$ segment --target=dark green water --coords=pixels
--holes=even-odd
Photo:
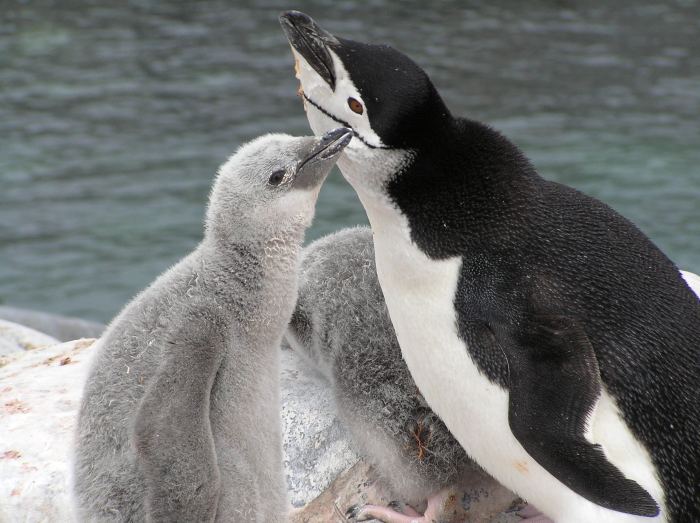
[[[506,133],[524,149],[545,177],[568,183],[598,197],[632,219],[682,267],[700,272],[700,3],[692,1],[587,2],[541,1],[488,3],[452,2],[326,1],[283,4],[268,2],[170,2],[110,0],[41,2],[0,0],[0,302],[107,321],[131,296],[198,243],[207,193],[217,166],[244,140],[269,131],[309,133],[296,89],[289,49],[275,17],[283,8],[303,9],[334,33],[358,39],[388,42],[408,53],[428,70],[454,112],[489,122]],[[311,238],[366,219],[349,186],[335,172],[322,191]]]

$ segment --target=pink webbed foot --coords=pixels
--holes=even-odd
[[[516,513],[523,518],[519,523],[553,523],[555,522],[543,514],[535,507],[531,504],[527,504],[527,505]]]
[[[384,523],[431,523],[440,519],[440,516],[450,502],[452,494],[448,489],[444,489],[429,498],[427,504],[426,512],[422,515],[409,505],[396,501],[392,502],[386,507],[374,505],[353,506],[346,512],[346,516],[352,520],[359,522],[375,519]]]
[[[350,520],[359,522],[363,521],[367,521],[375,519],[385,523],[416,523],[425,521],[424,517],[417,513],[413,515],[402,513],[394,509],[392,505],[386,507],[368,504],[363,506],[356,505],[351,507],[347,510],[346,515]]]

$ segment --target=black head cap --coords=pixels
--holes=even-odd
[[[435,137],[451,118],[448,110],[427,74],[412,59],[388,45],[369,44],[338,38],[338,44],[332,47],[342,62],[362,96],[367,108],[372,127],[386,145],[397,147],[407,147],[416,146]]]

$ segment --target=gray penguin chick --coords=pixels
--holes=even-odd
[[[401,499],[414,507],[421,505],[429,498],[434,500],[426,510],[426,520],[443,512],[438,494],[478,468],[423,400],[403,359],[376,274],[372,232],[366,226],[342,230],[313,242],[303,251],[299,280],[299,298],[285,337],[288,344],[319,370],[330,383],[340,420],[350,432],[353,440],[378,473]],[[360,520],[376,518],[387,522],[398,514],[378,507],[352,507],[348,514]],[[410,517],[419,515],[411,508],[396,503],[391,507]]]
[[[211,193],[203,239],[197,248],[138,295],[110,324],[98,344],[79,413],[74,460],[73,490],[79,521],[191,521],[284,522],[288,509],[282,459],[279,383],[279,345],[296,301],[298,260],[305,231],[310,224],[320,186],[352,134],[342,127],[319,138],[271,134],[244,145],[221,167]]]

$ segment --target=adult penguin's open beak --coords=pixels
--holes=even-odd
[[[282,27],[293,49],[298,52],[329,86],[335,91],[336,80],[332,58],[327,47],[340,42],[331,34],[319,27],[314,20],[307,15],[298,11],[286,11],[279,18]]]

